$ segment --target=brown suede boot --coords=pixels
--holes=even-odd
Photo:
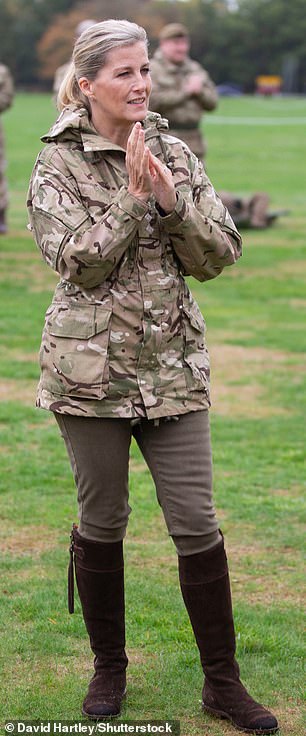
[[[235,659],[235,636],[227,561],[223,540],[210,550],[184,557],[179,557],[179,574],[182,593],[198,646],[205,679],[202,696],[202,708],[217,717],[228,719],[239,730],[255,734],[274,734],[278,729],[277,719],[272,714],[248,694],[239,677],[239,667]]]
[[[5,210],[0,210],[0,235],[3,234],[7,233],[6,216]]]
[[[124,575],[123,548],[123,541],[112,543],[101,543],[82,538],[74,525],[71,537],[71,554],[74,560],[77,584],[84,620],[90,639],[91,647],[95,655],[94,666],[95,670],[82,710],[83,714],[94,719],[120,715],[121,702],[126,692],[126,669],[128,661],[125,651]],[[70,564],[69,582],[70,586],[69,610],[73,613],[73,604],[71,594],[71,587],[73,571]]]

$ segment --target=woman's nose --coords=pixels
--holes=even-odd
[[[146,86],[146,81],[140,71],[139,75],[138,73],[135,75],[134,86],[137,90],[145,90]]]

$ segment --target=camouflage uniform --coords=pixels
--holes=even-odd
[[[181,138],[198,158],[204,158],[206,151],[206,145],[200,129],[200,125],[204,110],[214,110],[218,101],[218,96],[216,88],[208,74],[199,64],[188,57],[182,64],[175,64],[166,59],[159,48],[155,53],[150,63],[151,75],[153,87],[150,99],[150,108],[168,119],[171,135]],[[198,95],[190,95],[183,90],[188,78],[194,74],[201,75],[203,80],[202,92]]]
[[[1,64],[0,65],[0,113],[4,112],[12,103],[14,94],[13,81],[10,73],[7,67]],[[6,210],[8,203],[8,197],[6,181],[4,173],[5,171],[4,143],[4,139],[2,127],[0,122],[0,212]]]
[[[182,142],[165,134],[167,125],[158,114],[149,113],[144,123],[146,141],[152,152],[171,167],[177,192],[177,203],[174,212],[164,216],[156,208],[154,197],[146,204],[129,193],[124,149],[100,136],[90,123],[86,109],[66,108],[44,139],[47,144],[38,156],[30,183],[28,203],[31,227],[46,262],[62,276],[51,305],[47,311],[40,355],[41,377],[36,405],[56,412],[86,416],[131,418],[140,417],[155,418],[180,414],[209,407],[209,359],[204,336],[205,323],[183,277],[189,273],[201,281],[215,278],[226,265],[232,265],[241,254],[241,240],[233,221],[215,193],[202,165]]]

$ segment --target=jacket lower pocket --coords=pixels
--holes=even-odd
[[[79,398],[92,399],[100,399],[104,397],[107,383],[105,375],[108,351],[109,335],[109,327],[111,312],[96,305],[74,306],[67,304],[53,304],[47,312],[40,354],[40,361],[42,373],[42,387],[55,394]]]
[[[184,349],[185,377],[188,390],[205,390],[209,397],[209,385],[210,371],[209,356],[205,341],[205,322],[199,309],[195,302],[188,303],[183,305],[184,340],[185,339]]]

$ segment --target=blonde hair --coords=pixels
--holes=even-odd
[[[110,19],[93,25],[82,33],[75,43],[71,63],[60,86],[57,101],[57,106],[59,110],[71,104],[81,107],[86,107],[90,112],[90,105],[87,97],[82,92],[77,81],[84,76],[91,81],[95,79],[100,69],[105,65],[108,53],[115,48],[132,45],[140,41],[148,45],[145,29],[135,23],[125,20],[116,20]]]

